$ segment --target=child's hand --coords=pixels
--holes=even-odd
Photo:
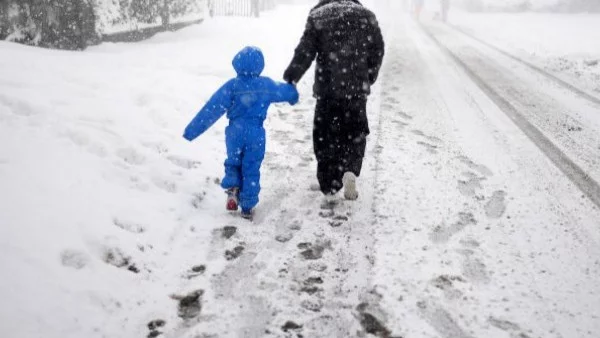
[[[290,85],[292,88],[292,94],[290,100],[288,101],[290,105],[295,105],[299,100],[299,94],[295,85]]]

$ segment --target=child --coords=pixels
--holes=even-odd
[[[243,218],[252,219],[253,209],[259,201],[258,197],[260,190],[260,166],[264,157],[266,140],[263,125],[270,103],[287,102],[293,105],[298,102],[298,92],[293,85],[276,82],[267,77],[259,76],[264,68],[264,58],[262,52],[257,47],[245,47],[234,57],[232,64],[238,76],[226,82],[210,99],[189,124],[186,128],[183,137],[191,142],[216,122],[226,112],[229,124],[225,131],[226,138],[227,158],[225,162],[225,176],[220,185],[227,190],[228,197],[226,206],[227,210],[238,210],[238,201],[242,210],[241,214]]]

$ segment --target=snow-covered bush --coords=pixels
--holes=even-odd
[[[1,34],[3,39],[50,47],[69,49],[82,48],[91,43],[96,39],[93,8],[90,2],[86,0],[7,0],[2,2],[0,19],[2,17]]]
[[[117,32],[134,31],[149,27],[164,27],[166,30],[171,22],[199,20],[203,17],[204,0],[2,0],[0,4],[0,38],[19,42],[53,48],[70,49],[81,49],[100,40],[102,36]]]

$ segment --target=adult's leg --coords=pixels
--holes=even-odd
[[[357,177],[360,176],[363,161],[365,153],[366,145],[366,137],[367,135],[361,132],[356,132],[348,135],[350,139],[344,143],[342,147],[344,152],[343,165],[343,172],[350,172],[354,173]]]
[[[313,131],[313,145],[315,154],[317,161],[317,177],[321,191],[325,194],[334,194],[343,187],[341,181],[343,173],[341,165],[341,160],[339,156],[340,148],[340,113],[338,109],[339,103],[337,100],[329,98],[321,98],[317,100]]]
[[[343,173],[340,169],[340,167],[337,161],[328,161],[322,160],[317,162],[317,178],[319,183],[320,189],[323,194],[334,194],[342,188],[342,177]]]
[[[351,172],[360,177],[366,146],[366,138],[369,133],[368,121],[366,111],[366,99],[362,98],[347,101],[343,109],[348,117],[343,123],[341,128],[340,147],[340,154],[337,156],[342,160],[343,172]]]

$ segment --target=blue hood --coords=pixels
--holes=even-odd
[[[246,47],[236,54],[232,62],[234,68],[238,75],[239,76],[259,77],[264,68],[264,57],[260,49],[256,47]]]

